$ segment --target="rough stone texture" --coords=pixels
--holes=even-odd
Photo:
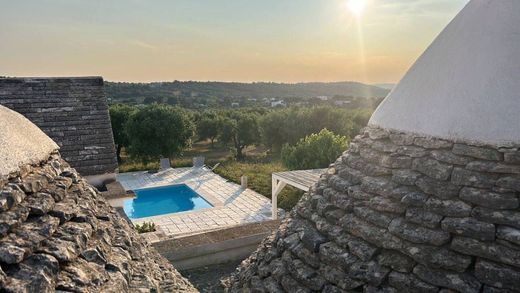
[[[414,223],[430,228],[437,228],[443,218],[442,216],[428,211],[424,209],[409,207],[406,212],[406,218],[409,222]]]
[[[454,290],[461,292],[479,292],[481,284],[477,279],[472,276],[468,274],[462,273],[456,273],[448,271],[433,269],[426,267],[422,265],[419,265],[414,268],[414,274],[418,276],[422,280],[431,284],[442,287]]]
[[[227,288],[229,292],[264,292],[268,288],[281,288],[287,292],[346,292],[520,292],[517,279],[520,268],[520,209],[518,205],[519,191],[505,186],[513,186],[517,167],[511,162],[504,162],[503,150],[497,147],[456,143],[399,132],[368,128],[351,142],[356,146],[343,154],[300,201],[278,230],[261,244],[256,252],[242,264],[234,275],[228,279]],[[366,168],[367,163],[374,167],[390,168],[392,172],[375,175]],[[484,158],[493,163],[485,168],[476,168],[474,162],[481,162]],[[414,162],[389,164],[388,158],[399,157],[399,162]],[[401,146],[413,146],[413,151],[403,152]],[[334,210],[335,217],[325,217]],[[342,184],[336,184],[341,173]],[[504,164],[509,168],[494,168]],[[466,156],[462,149],[470,150]],[[511,154],[518,150],[508,149]],[[337,199],[341,193],[341,204]]]
[[[34,165],[26,166],[17,172],[10,172],[0,183],[0,200],[5,202],[0,213],[0,291],[5,292],[181,292],[197,292],[185,279],[138,234],[127,220],[123,219],[105,200],[101,194],[76,173],[55,151],[44,161]]]
[[[0,78],[0,104],[21,114],[34,123],[60,146],[60,151],[64,159],[83,176],[107,173],[113,173],[117,168],[117,163],[114,144],[107,103],[103,88],[103,79],[99,77],[81,77],[79,78]],[[21,151],[23,148],[13,148],[13,151]],[[34,138],[39,140],[45,146],[44,139]],[[0,142],[2,141],[0,133]]]
[[[520,177],[503,177],[499,179],[498,179],[496,183],[497,186],[504,188],[511,189],[516,191],[520,191]]]
[[[505,266],[492,262],[487,261],[485,260],[479,259],[475,266],[475,273],[478,278],[484,283],[497,288],[501,288],[515,290],[520,290],[520,270]]]
[[[481,206],[494,209],[514,209],[519,207],[518,195],[514,193],[500,193],[490,192],[486,190],[471,188],[466,187],[461,190],[460,194],[460,198],[468,202]]]
[[[441,226],[443,230],[447,231],[453,234],[461,235],[476,238],[480,240],[487,241],[491,241],[495,239],[495,225],[493,224],[479,221],[473,218],[450,218],[446,217],[442,222]]]
[[[417,180],[416,183],[417,187],[427,194],[435,195],[437,197],[441,199],[451,199],[457,197],[460,189],[460,186],[455,185],[450,182],[436,180],[428,177],[424,177]]]
[[[494,149],[487,148],[462,144],[455,144],[453,148],[452,152],[457,155],[462,155],[484,160],[499,161],[503,156],[498,150]]]
[[[472,216],[479,220],[491,223],[498,224],[502,224],[520,228],[520,211],[516,210],[501,210],[501,211],[483,208],[478,207],[473,209]]]
[[[414,169],[432,178],[439,180],[446,180],[450,175],[454,166],[442,163],[434,159],[424,158],[419,158],[414,160],[413,165],[413,169]]]
[[[497,236],[497,238],[509,241],[515,244],[520,246],[520,229],[515,228],[507,226],[503,226],[501,225],[497,227],[496,238]]]

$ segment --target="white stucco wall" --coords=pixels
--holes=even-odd
[[[47,160],[51,152],[59,148],[57,144],[52,140],[35,125],[20,114],[0,105],[0,176],[5,175],[19,170],[19,166],[29,164],[39,163],[43,160]]]
[[[370,125],[458,140],[468,140],[494,144],[520,143],[520,0],[472,0],[444,30],[416,62],[400,82],[377,109],[369,121]]]

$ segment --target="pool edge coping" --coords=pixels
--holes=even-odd
[[[210,209],[221,209],[225,207],[225,203],[217,199],[217,198],[203,190],[197,190],[197,188],[192,185],[197,183],[193,182],[183,182],[185,183],[171,184],[167,184],[152,186],[142,189],[164,187],[178,185],[185,185],[189,187],[193,191],[203,198],[205,200],[212,206],[210,207],[193,210],[179,212],[169,213],[159,215],[144,217],[136,219],[131,219],[133,218],[127,217],[134,223],[142,223],[146,221],[152,221],[161,217],[172,216],[178,216],[194,214],[206,211]],[[132,189],[131,191],[135,193],[135,191],[140,189]]]

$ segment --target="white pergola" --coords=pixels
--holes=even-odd
[[[280,172],[272,173],[272,218],[277,219],[278,215],[277,200],[277,196],[283,189],[287,184],[295,187],[304,191],[308,191],[311,186],[319,180],[321,174],[325,173],[326,169],[311,169],[309,170],[300,170]]]

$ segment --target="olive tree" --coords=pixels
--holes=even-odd
[[[260,135],[257,115],[253,113],[248,113],[236,111],[226,113],[225,117],[221,119],[220,134],[220,140],[224,143],[232,143],[235,156],[238,160],[244,159],[243,151],[247,146],[256,144],[260,142]]]
[[[126,126],[126,130],[130,142],[129,151],[130,155],[143,160],[152,159],[156,159],[162,157],[171,157],[182,152],[186,148],[190,146],[194,127],[187,112],[179,108],[166,105],[153,104],[141,109],[131,115]]]
[[[219,133],[220,126],[221,120],[217,114],[213,113],[203,113],[196,123],[197,133],[198,139],[203,140],[210,139],[212,149],[214,146],[214,140],[218,137]]]
[[[301,139],[313,133],[317,133],[326,128],[337,134],[349,137],[354,128],[353,115],[350,110],[325,106],[308,108],[296,108],[294,107],[281,110],[276,110],[262,116],[260,123],[262,138],[264,144],[275,152],[279,152],[284,144],[294,145]]]
[[[114,140],[116,147],[116,153],[118,162],[121,162],[121,151],[123,147],[128,148],[129,144],[129,140],[126,131],[126,124],[130,116],[135,110],[135,108],[129,105],[123,104],[110,105],[109,110]]]

